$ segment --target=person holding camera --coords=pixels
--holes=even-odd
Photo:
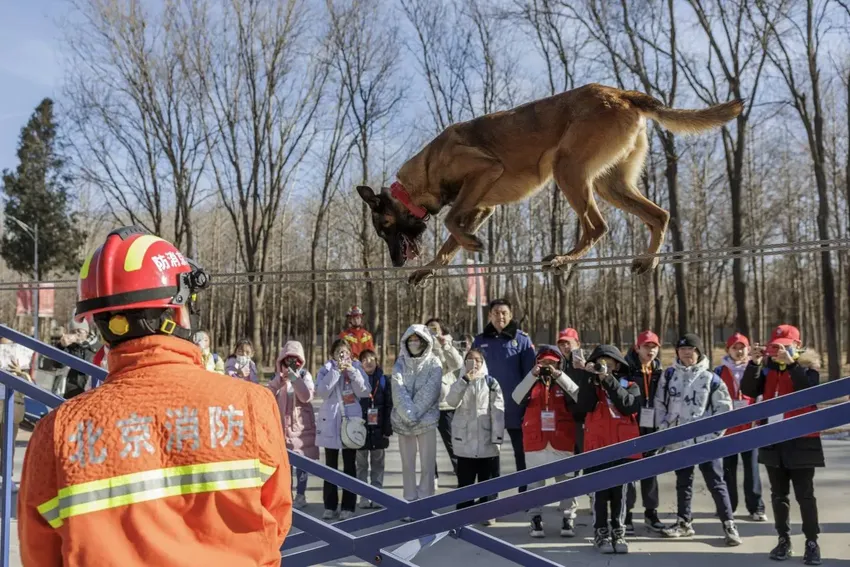
[[[654,401],[655,421],[660,431],[732,410],[732,402],[728,389],[720,377],[710,371],[708,358],[703,354],[703,344],[699,336],[686,333],[676,344],[677,361],[667,369],[659,382]],[[741,539],[734,521],[728,489],[724,480],[722,459],[714,459],[698,465],[714,501],[717,513],[723,525],[726,544],[730,546],[740,545]],[[673,538],[694,536],[691,505],[693,493],[694,467],[690,466],[676,471],[677,509],[677,523],[661,531],[662,537]],[[668,451],[714,439],[723,435],[724,429],[716,432],[677,443],[662,449]]]
[[[596,347],[588,358],[586,368],[593,376],[591,380],[581,386],[572,409],[585,415],[584,426],[584,451],[591,451],[639,437],[637,416],[642,406],[642,396],[638,385],[628,379],[629,365],[616,346],[602,344]],[[591,496],[594,521],[594,546],[600,553],[629,553],[629,545],[625,538],[626,499],[627,485],[619,485],[598,491]],[[625,459],[610,462],[582,471],[588,474],[640,458],[639,454]]]
[[[97,333],[92,331],[86,321],[71,320],[68,333],[62,333],[55,341],[53,346],[87,362],[91,362],[101,346]],[[64,390],[58,393],[68,400],[86,391],[88,384],[89,376],[73,368],[69,368],[64,381]],[[59,363],[52,363],[52,369],[58,369],[63,366]]]
[[[325,464],[332,469],[338,469],[340,450],[342,455],[344,473],[356,479],[356,457],[357,449],[344,446],[342,437],[343,417],[350,419],[362,419],[362,408],[359,400],[369,396],[370,392],[359,362],[353,361],[348,343],[343,339],[336,339],[331,347],[332,358],[317,373],[317,392],[324,400],[320,409],[316,435],[318,445],[325,448]],[[337,514],[337,505],[339,501],[338,486],[324,480],[323,489],[323,501],[324,505],[323,520],[332,520]],[[339,515],[340,520],[347,520],[355,515],[356,494],[347,490],[343,490],[341,508]]]
[[[500,449],[504,434],[504,401],[502,392],[497,380],[488,374],[483,354],[479,349],[472,349],[467,354],[465,361],[465,374],[451,386],[446,401],[455,411],[452,429],[458,463],[458,488],[500,477]],[[473,500],[458,503],[457,510],[474,505]],[[479,504],[494,499],[496,495],[479,498]],[[492,520],[485,520],[482,525],[491,526]]]
[[[802,519],[802,530],[806,538],[803,560],[806,565],[820,565],[821,557],[818,541],[819,527],[817,503],[814,492],[814,477],[816,468],[825,466],[825,459],[819,432],[760,448],[757,461],[766,466],[770,485],[775,527],[779,537],[778,545],[770,552],[770,559],[785,560],[793,555],[790,533],[790,492],[792,484]],[[774,330],[767,347],[754,346],[751,359],[741,379],[741,393],[754,399],[760,395],[766,400],[819,385],[819,357],[814,351],[803,351],[799,329],[790,325],[780,325]],[[773,422],[815,411],[817,406],[813,405],[771,417],[767,422]]]
[[[315,388],[313,379],[310,373],[305,367],[305,358],[303,346],[299,341],[288,341],[281,350],[276,360],[274,377],[267,386],[275,396],[280,412],[287,450],[313,460],[319,460],[319,450],[316,444],[316,420],[312,404]],[[307,506],[306,495],[308,472],[296,469],[292,476],[297,479],[295,496],[292,505],[299,510]]]
[[[526,465],[531,468],[573,456],[575,448],[575,424],[568,406],[568,399],[574,399],[580,387],[561,370],[564,356],[556,346],[540,345],[533,368],[512,392],[512,400],[525,411],[522,423],[522,444],[525,449]],[[560,501],[559,509],[563,512],[561,537],[575,537],[574,525],[578,504],[574,497]],[[534,538],[545,537],[542,518],[542,507],[534,507],[528,511],[530,522],[530,536]],[[528,486],[532,489],[545,486],[545,479]],[[558,482],[568,479],[568,475],[557,475],[554,479]]]

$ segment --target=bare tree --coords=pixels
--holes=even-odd
[[[806,0],[802,17],[795,17],[795,10],[800,7],[800,3],[786,0],[758,0],[754,4],[762,20],[766,22],[766,32],[769,37],[768,55],[773,65],[781,75],[791,97],[790,104],[796,112],[806,133],[818,196],[817,228],[819,239],[826,240],[830,239],[829,222],[829,199],[825,152],[824,113],[819,59],[821,43],[829,25],[829,1]],[[836,313],[836,292],[831,253],[824,250],[821,254],[821,272],[823,296],[823,317],[825,329],[828,360],[829,379],[840,378],[840,359]],[[798,68],[793,52],[800,47],[806,55],[806,64],[802,73]],[[776,19],[771,15],[774,11],[778,13]]]
[[[105,198],[103,202],[117,219],[140,224],[157,234],[166,234],[166,224],[171,218],[173,241],[190,255],[194,254],[192,211],[202,197],[199,187],[207,155],[195,100],[191,95],[189,80],[180,63],[186,47],[173,26],[179,16],[175,4],[168,5],[158,14],[148,13],[141,3],[128,1],[78,0],[77,7],[86,25],[74,28],[68,39],[74,73],[66,86],[72,120],[76,125],[75,144],[81,178],[97,187]]]
[[[763,29],[752,30],[755,21],[747,17],[749,1],[743,0],[732,2],[717,0],[688,0],[708,41],[708,67],[701,57],[701,64],[686,54],[679,58],[685,77],[699,98],[706,104],[715,104],[729,99],[746,100],[747,104],[743,112],[737,117],[734,136],[727,124],[721,130],[731,202],[732,246],[737,247],[743,245],[743,194],[744,161],[750,117],[755,103],[767,56]],[[736,308],[736,326],[740,332],[750,336],[750,324],[747,305],[748,297],[743,259],[735,255],[732,268],[734,297]],[[724,80],[719,84],[717,74]]]
[[[593,37],[607,52],[611,62],[611,70],[619,86],[626,87],[633,77],[644,92],[657,97],[668,107],[675,106],[678,89],[679,65],[677,43],[677,30],[674,0],[652,0],[633,12],[628,1],[620,0],[619,7],[597,0],[586,0],[586,14],[581,12],[562,0],[564,7],[574,13],[579,20],[585,24]],[[665,178],[667,183],[670,218],[669,228],[674,253],[684,250],[679,201],[679,152],[674,134],[655,124],[654,130],[663,150],[665,159]],[[678,330],[680,334],[688,331],[688,302],[684,264],[676,263],[673,267],[677,302]]]
[[[387,16],[381,10],[382,3],[377,0],[346,0],[342,2],[327,1],[331,29],[332,63],[336,68],[348,99],[348,117],[356,132],[355,143],[360,160],[360,184],[368,184],[370,180],[370,153],[375,135],[392,115],[402,98],[402,91],[394,82],[398,67],[398,52],[397,27],[383,24]],[[364,268],[370,268],[371,237],[372,230],[368,205],[364,201],[361,205],[361,229],[360,233],[361,259]],[[374,330],[378,323],[378,304],[375,284],[368,280],[366,287],[369,306],[369,327]]]
[[[339,82],[336,91],[335,113],[330,132],[330,138],[322,149],[324,157],[323,175],[321,181],[321,190],[311,237],[310,267],[313,272],[310,298],[311,310],[311,321],[308,348],[308,360],[314,361],[316,339],[318,332],[318,319],[319,307],[318,303],[319,287],[316,276],[318,253],[323,232],[327,233],[326,224],[330,207],[340,185],[340,179],[350,156],[355,141],[346,127],[346,120],[350,107],[350,102],[343,83]]]
[[[182,28],[189,51],[185,64],[195,78],[195,91],[200,107],[214,181],[225,209],[233,225],[241,259],[252,283],[248,297],[247,325],[259,357],[263,358],[261,336],[263,308],[266,288],[261,273],[266,271],[274,227],[283,214],[285,196],[315,137],[315,120],[329,68],[307,55],[305,26],[310,18],[303,3],[297,0],[269,3],[258,0],[238,0],[222,3],[216,11],[200,0],[192,0]]]

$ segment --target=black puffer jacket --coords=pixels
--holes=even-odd
[[[760,448],[758,454],[760,463],[766,466],[781,467],[789,469],[824,467],[825,461],[821,438],[817,437],[800,437]],[[803,353],[798,361],[786,367],[783,373],[789,373],[795,392],[819,384],[819,374],[813,366],[813,362],[816,357],[808,353]],[[744,395],[754,398],[764,394],[767,371],[780,369],[769,359],[764,367],[750,362],[744,372],[741,382],[741,391]]]
[[[102,345],[98,339],[97,335],[92,333],[87,338],[84,342],[70,344],[64,347],[57,341],[53,346],[87,362],[91,363],[95,355],[100,349]],[[64,394],[64,399],[70,399],[78,395],[83,393],[88,382],[89,376],[69,367],[66,378],[66,384]],[[51,369],[58,369],[64,367],[59,363],[54,363]]]
[[[393,432],[390,418],[393,406],[390,379],[384,375],[382,369],[379,365],[374,372],[368,376],[368,386],[372,397],[361,398],[362,416],[367,425],[367,438],[363,449],[373,450],[380,449],[385,449],[389,447],[389,438]],[[377,425],[369,425],[368,410],[373,407],[378,410]]]

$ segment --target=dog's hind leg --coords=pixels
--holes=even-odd
[[[657,254],[663,243],[670,217],[669,213],[648,199],[641,193],[636,184],[643,166],[648,146],[645,132],[641,132],[637,137],[634,148],[626,158],[601,176],[595,183],[599,196],[617,208],[640,218],[649,227],[651,238],[646,253],[650,255]],[[634,260],[632,268],[635,273],[646,273],[658,266],[658,258],[646,257]]]

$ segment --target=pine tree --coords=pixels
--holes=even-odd
[[[85,232],[79,229],[76,215],[71,211],[68,190],[71,180],[66,171],[66,160],[62,155],[52,99],[46,98],[37,107],[27,123],[22,129],[17,154],[20,162],[15,171],[4,170],[2,178],[3,188],[6,197],[4,222],[5,226],[0,254],[10,268],[20,274],[33,275],[33,237],[9,217],[14,217],[32,227],[38,224],[39,281],[44,273],[79,270],[80,264],[79,251],[85,239]]]

